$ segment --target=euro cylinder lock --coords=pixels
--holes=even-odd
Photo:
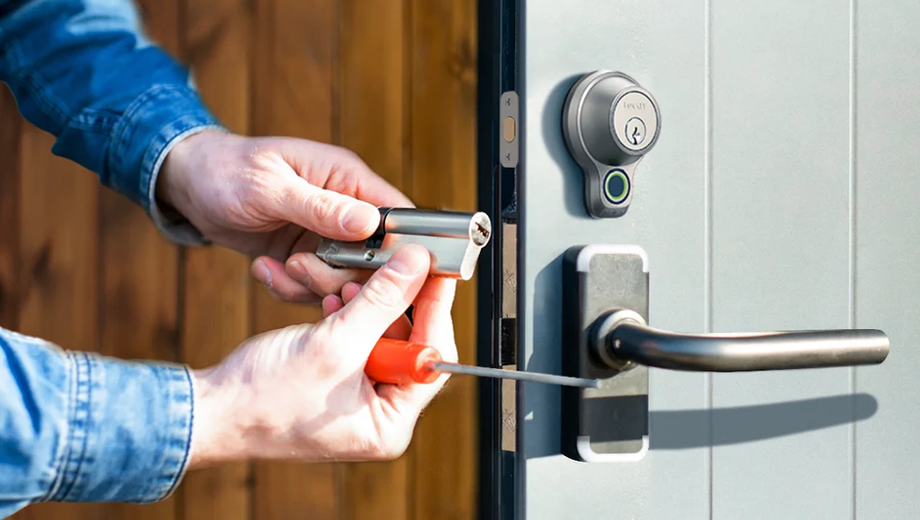
[[[468,280],[472,277],[482,248],[489,242],[492,232],[491,221],[486,213],[478,212],[474,213],[406,208],[380,208],[381,218],[377,231],[367,241],[347,242],[323,238],[315,254],[329,265],[342,268],[376,269],[384,265],[398,248],[409,243],[415,243],[427,248],[431,255],[430,275],[434,276]]]
[[[583,171],[585,180],[585,202],[588,213],[594,218],[613,218],[625,214],[632,199],[636,166],[643,156],[653,148],[659,137],[661,122],[659,107],[653,96],[633,79],[623,73],[610,71],[598,71],[582,76],[571,88],[565,102],[563,114],[563,135],[570,153]]]

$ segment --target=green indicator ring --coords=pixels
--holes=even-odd
[[[620,204],[628,198],[630,190],[630,182],[624,171],[619,169],[615,169],[608,172],[604,180],[604,193],[607,200],[614,204]]]

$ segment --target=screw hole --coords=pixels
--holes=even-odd
[[[365,261],[369,262],[373,260],[375,256],[374,252],[369,250],[365,253],[364,258]]]

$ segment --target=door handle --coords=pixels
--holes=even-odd
[[[879,330],[863,329],[717,334],[681,334],[659,330],[648,326],[642,316],[631,310],[621,309],[608,312],[599,317],[589,338],[590,347],[599,362],[612,369],[624,371],[639,365],[685,371],[737,372],[819,368],[879,364],[885,360],[890,350],[890,343],[886,334]]]
[[[637,461],[649,450],[649,367],[682,371],[731,372],[802,369],[879,364],[887,358],[890,348],[889,338],[880,330],[839,330],[710,334],[681,334],[649,327],[649,261],[647,253],[638,245],[614,244],[592,244],[569,248],[563,257],[562,366],[564,375],[600,380],[599,389],[562,388],[560,418],[563,454],[578,461]]]

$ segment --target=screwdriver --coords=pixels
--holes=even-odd
[[[528,372],[523,372],[459,364],[445,361],[436,349],[427,345],[392,339],[382,338],[375,345],[366,363],[365,372],[370,379],[377,382],[401,385],[413,383],[432,383],[443,373],[463,374],[484,377],[510,379],[541,383],[588,388],[599,388],[599,380]]]

